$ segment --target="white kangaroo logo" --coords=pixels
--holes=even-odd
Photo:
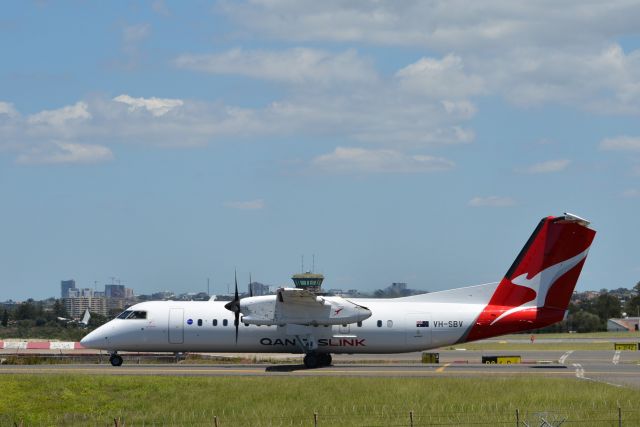
[[[545,301],[548,291],[558,279],[573,268],[587,256],[589,249],[589,248],[573,257],[546,268],[530,279],[526,279],[529,273],[525,273],[511,280],[513,284],[529,288],[536,293],[537,297],[516,307],[511,308],[503,313],[491,322],[492,325],[501,319],[513,313],[535,307],[540,307],[544,306]]]

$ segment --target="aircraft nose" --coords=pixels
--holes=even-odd
[[[100,349],[105,348],[109,343],[109,338],[106,330],[103,326],[91,332],[81,339],[80,343],[83,347],[88,348]]]

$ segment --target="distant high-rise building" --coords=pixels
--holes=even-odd
[[[268,295],[270,291],[269,286],[261,283],[259,282],[251,282],[250,285],[253,296],[257,296]]]
[[[61,281],[61,298],[68,298],[69,296],[69,290],[71,289],[75,289],[75,280],[71,279],[69,280],[65,280]]]
[[[125,286],[123,285],[107,284],[109,285],[105,285],[105,296],[108,298],[125,298],[126,293],[125,292]]]
[[[67,311],[72,318],[80,318],[84,313],[87,308],[92,313],[96,313],[105,316],[108,314],[108,306],[106,298],[100,298],[79,296],[81,297],[64,298],[64,304]]]
[[[123,298],[105,298],[107,305],[108,310],[123,310],[127,305],[126,300]]]

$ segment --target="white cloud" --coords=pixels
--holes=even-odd
[[[402,152],[406,150],[419,150],[426,147],[470,143],[475,136],[473,131],[464,127],[463,122],[470,119],[475,111],[473,104],[464,100],[442,102],[398,94],[391,85],[380,84],[363,86],[357,89],[350,86],[336,90],[322,90],[309,97],[306,90],[261,108],[240,108],[217,102],[212,103],[156,97],[133,97],[125,93],[112,98],[97,96],[55,109],[42,111],[25,117],[5,106],[11,115],[0,115],[0,149],[21,154],[56,141],[81,145],[88,141],[102,146],[133,143],[164,147],[187,147],[203,145],[223,140],[258,137],[262,139],[278,135],[301,135],[327,138],[336,137]]]
[[[245,51],[241,49],[235,49],[219,54],[184,54],[175,59],[177,67],[217,74],[236,74],[261,79],[297,84],[313,82],[326,84],[334,82],[345,82],[356,83],[371,82],[377,78],[376,74],[369,62],[359,57],[353,49],[337,54],[315,49],[303,48],[295,48],[282,51],[267,51],[261,50]]]
[[[405,1],[345,2],[338,0],[256,0],[247,2],[226,2],[220,7],[223,12],[256,34],[288,41],[331,41],[426,47],[442,51],[461,50],[477,51],[498,50],[526,45],[562,46],[593,43],[604,38],[612,38],[622,34],[635,33],[640,15],[640,4],[624,0],[613,0],[606,2],[569,1],[560,3],[530,2],[525,0],[495,0],[488,2],[471,2],[460,0]]]
[[[396,74],[400,87],[412,93],[418,93],[430,97],[440,99],[463,98],[484,92],[483,83],[480,77],[466,74],[463,69],[462,59],[458,56],[453,54],[449,54],[441,59],[423,57],[418,61],[399,70]]]
[[[262,210],[265,206],[263,199],[255,199],[257,200],[243,201],[237,201],[223,202],[223,206],[227,208],[242,210]]]
[[[556,103],[604,114],[640,114],[640,50],[625,52],[618,42],[621,38],[635,34],[640,16],[640,3],[621,0],[602,2],[569,1],[551,6],[544,2],[497,0],[470,3],[461,0],[346,2],[331,0],[319,2],[311,0],[258,0],[246,2],[225,2],[220,7],[221,11],[242,25],[257,38],[269,37],[290,42],[324,42],[361,43],[369,45],[396,45],[428,50],[434,57],[420,59],[397,73],[402,87],[427,96],[445,99],[486,94],[502,96],[512,103],[525,106],[547,103]]]
[[[450,100],[443,100],[442,104],[448,114],[454,115],[458,116],[462,118],[472,118],[476,114],[477,110],[474,104],[467,100],[452,101]]]
[[[519,172],[531,174],[542,174],[560,172],[565,170],[569,165],[572,161],[565,159],[559,159],[555,160],[551,160],[535,164],[518,170]]]
[[[446,159],[442,158],[423,155],[408,155],[392,150],[369,150],[360,148],[338,147],[333,152],[316,157],[312,162],[313,166],[324,171],[344,173],[424,173],[448,170],[454,167],[454,163]]]
[[[14,117],[18,114],[14,107],[12,103],[4,102],[0,101],[0,115],[5,115],[10,117]]]
[[[470,54],[465,61],[474,72],[483,76],[491,93],[500,94],[515,105],[536,105],[544,103],[554,103],[572,105],[578,108],[598,113],[617,114],[640,113],[640,103],[637,98],[640,93],[640,51],[633,51],[627,54],[618,44],[603,41],[600,45],[561,49],[557,47],[531,47],[523,46],[518,49],[505,51],[497,55],[488,57],[477,54]]]
[[[144,40],[150,36],[151,32],[151,26],[148,24],[134,24],[136,25],[125,26],[122,30],[122,35],[125,45],[130,45],[135,44]]]
[[[623,151],[640,151],[640,137],[619,136],[617,137],[607,138],[603,139],[600,143],[600,147],[602,150]]]
[[[150,38],[151,32],[151,25],[146,23],[140,23],[142,24],[127,25],[122,27],[122,31],[121,35],[122,39],[122,43],[121,48],[124,55],[124,59],[114,61],[114,65],[129,70],[137,68],[144,57],[141,47],[146,39]]]
[[[638,189],[627,189],[621,193],[622,197],[627,198],[639,198],[640,196],[640,190]]]
[[[486,197],[475,197],[471,199],[468,203],[469,207],[497,207],[501,208],[514,206],[516,203],[514,199],[508,197],[494,196],[490,196]]]
[[[104,146],[87,144],[78,144],[62,142],[55,142],[50,145],[35,147],[17,157],[16,162],[20,164],[87,164],[113,160],[113,154],[109,148]]]
[[[340,136],[370,144],[397,149],[414,149],[427,147],[469,143],[474,140],[475,135],[473,131],[464,127],[462,123],[472,117],[472,112],[464,108],[447,110],[444,103],[400,95],[389,86],[380,85],[376,87],[366,87],[361,90],[348,90],[343,93],[326,92],[307,96],[301,95],[289,100],[273,103],[266,112],[271,125],[278,124],[289,127],[291,132],[300,132],[306,135]]]
[[[120,102],[129,105],[129,110],[133,111],[144,108],[155,116],[161,116],[175,108],[183,105],[185,103],[179,99],[158,98],[154,97],[150,98],[134,98],[128,95],[124,94],[113,98],[114,101]]]
[[[236,49],[218,54],[204,55],[185,54],[174,60],[177,66],[216,74],[225,73],[249,76],[290,85],[290,89],[285,98],[273,102],[263,109],[244,110],[248,122],[261,131],[274,134],[301,133],[305,135],[337,136],[360,142],[396,149],[415,149],[432,146],[471,143],[475,138],[475,133],[464,124],[477,113],[476,105],[464,98],[480,91],[478,79],[465,75],[460,59],[453,55],[440,59],[427,58],[388,77],[376,74],[370,63],[351,50],[340,53],[333,53],[315,49],[298,48],[281,51],[247,51]],[[452,87],[460,88],[456,94],[446,89]],[[428,80],[438,77],[435,83]]]
[[[68,121],[89,119],[92,117],[88,109],[88,105],[84,102],[77,102],[76,104],[52,110],[45,110],[28,117],[27,122],[34,125],[47,125],[59,127],[65,125]]]

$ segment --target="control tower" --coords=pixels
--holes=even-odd
[[[321,293],[322,292],[321,288],[324,278],[323,274],[319,274],[308,272],[305,273],[295,274],[292,277],[296,288],[300,289],[304,289],[309,291],[315,294]]]

